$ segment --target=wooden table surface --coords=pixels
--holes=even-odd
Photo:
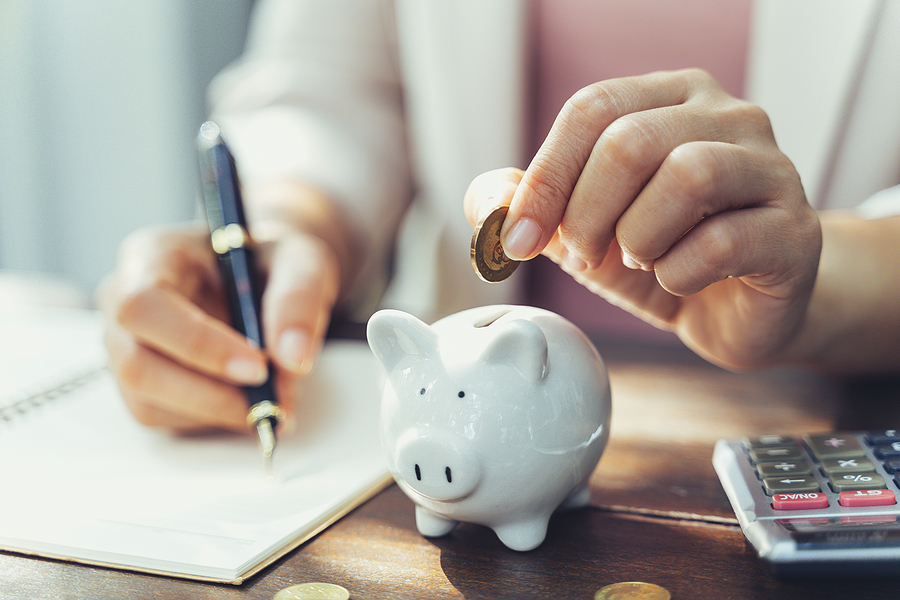
[[[609,366],[613,397],[613,418],[609,445],[592,480],[592,507],[554,515],[546,541],[536,550],[522,554],[507,549],[484,527],[462,524],[443,539],[426,539],[417,534],[412,503],[393,484],[339,522],[242,585],[210,584],[78,565],[0,552],[0,598],[247,598],[270,599],[283,587],[310,581],[337,583],[351,591],[351,598],[592,599],[598,588],[624,580],[650,582],[667,588],[674,599],[900,598],[900,580],[870,578],[788,581],[776,579],[745,542],[710,462],[717,438],[772,433],[884,428],[900,424],[899,380],[889,379],[838,380],[787,371],[745,375],[730,373],[711,366],[683,350],[599,346]]]

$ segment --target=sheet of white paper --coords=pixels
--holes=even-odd
[[[23,308],[0,312],[0,402],[0,408],[23,398],[57,386],[63,382],[103,366],[107,360],[102,341],[101,315],[95,311],[44,307],[38,308]]]
[[[261,561],[314,530],[335,511],[357,504],[362,494],[389,480],[376,431],[381,379],[374,358],[363,342],[332,342],[324,349],[314,374],[303,383],[300,424],[290,437],[280,437],[274,458],[274,479],[267,481],[258,447],[253,437],[226,434],[185,437],[143,427],[132,419],[120,398],[111,375],[104,371],[82,386],[0,424],[0,547],[27,552],[188,576],[233,581]]]

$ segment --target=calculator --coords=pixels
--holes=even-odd
[[[745,536],[761,558],[769,564],[777,576],[794,577],[833,575],[900,575],[900,506],[898,500],[900,477],[900,433],[899,429],[798,435],[767,435],[737,440],[719,440],[715,446],[712,462]]]

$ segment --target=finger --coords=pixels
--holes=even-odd
[[[238,415],[234,415],[225,423],[219,422],[211,423],[208,418],[195,418],[182,411],[177,412],[161,407],[155,395],[144,395],[140,392],[120,387],[125,402],[138,422],[147,426],[164,428],[179,433],[194,433],[218,429],[226,429],[244,433],[250,431],[246,425],[247,410],[245,401],[238,410],[243,410],[243,418],[238,420]],[[285,419],[279,422],[279,433],[288,434],[293,428],[297,417],[295,393],[298,389],[297,378],[280,376],[285,372],[280,372],[276,385],[278,402],[285,412]]]
[[[654,268],[660,286],[676,296],[686,296],[697,293],[711,284],[731,278],[739,278],[749,287],[773,297],[790,297],[796,289],[807,285],[816,272],[815,264],[808,262],[817,259],[818,253],[809,253],[807,249],[820,242],[816,228],[816,216],[810,208],[806,219],[798,219],[785,208],[760,207],[722,213],[705,219],[685,235],[664,255],[656,261]]]
[[[246,423],[247,403],[240,389],[191,370],[152,349],[135,342],[126,332],[113,330],[108,333],[108,344],[116,350],[110,357],[110,368],[116,375],[124,398],[137,419],[148,424],[179,428],[182,420],[186,429],[211,428],[222,428],[244,432],[249,429]]]
[[[277,365],[295,375],[306,375],[312,367],[326,333],[331,313],[339,292],[340,276],[337,259],[326,244],[314,237],[305,235],[290,235],[268,248],[267,252],[271,252],[269,280],[263,296],[263,319],[266,338],[272,341],[269,350]]]
[[[540,253],[555,262],[566,272],[573,276],[587,270],[587,266],[581,258],[571,252],[560,240],[559,232],[557,232]],[[584,283],[580,278],[580,282]]]
[[[574,270],[569,268],[568,264],[571,259],[566,248],[554,237],[542,253],[558,264],[578,282],[592,292],[612,303],[637,315],[661,329],[667,330],[671,328],[679,300],[661,288],[653,272],[636,271],[627,268],[623,265],[618,245],[614,240],[601,264],[590,268]]]
[[[761,109],[734,99],[722,93],[712,107],[702,93],[681,105],[664,107],[626,115],[611,124],[598,139],[571,195],[559,228],[563,244],[586,265],[600,263],[614,236],[617,221],[672,153],[682,146],[694,142],[746,143],[754,149],[760,149],[762,140],[771,140],[768,118]],[[774,149],[774,141],[766,150]]]
[[[267,373],[265,356],[260,350],[251,346],[246,338],[226,323],[210,315],[176,290],[164,287],[148,286],[124,296],[120,301],[116,317],[119,325],[132,333],[143,342],[187,367],[201,371],[206,374],[242,384],[258,384],[265,380]]]
[[[283,419],[279,421],[277,430],[280,435],[285,435],[289,434],[295,430],[301,415],[298,414],[298,407],[302,390],[301,382],[304,377],[295,375],[289,371],[276,367],[275,391],[279,405],[284,409],[285,414]]]
[[[104,309],[120,325],[148,345],[190,367],[237,383],[258,385],[266,376],[265,358],[259,350],[250,346],[245,338],[223,320],[228,318],[225,295],[216,263],[208,242],[208,234],[196,227],[175,230],[145,230],[130,236],[122,246],[116,278],[106,284],[100,294]]]
[[[640,77],[612,80],[591,85],[581,90],[569,99],[556,119],[547,137],[523,176],[510,205],[510,211],[501,233],[501,238],[509,256],[518,260],[524,260],[533,257],[547,244],[560,223],[573,190],[600,136],[610,124],[627,114],[684,103],[689,97],[693,80],[682,72],[661,72]]]
[[[511,167],[494,170],[481,174],[471,182],[464,196],[464,210],[469,223],[474,227],[495,207],[503,205],[508,206],[525,171]]]
[[[142,397],[123,394],[125,402],[135,419],[143,425],[150,427],[164,428],[180,434],[198,433],[214,429],[207,423],[190,419],[182,415],[175,414],[161,409],[151,401]]]
[[[759,206],[775,202],[789,191],[802,192],[799,179],[789,161],[779,153],[763,153],[732,144],[701,142],[682,144],[671,152],[649,182],[620,218],[617,225],[616,238],[632,267],[639,266],[645,270],[651,270],[654,262],[688,231],[706,218],[723,212]]]

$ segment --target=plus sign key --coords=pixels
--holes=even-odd
[[[756,464],[756,468],[760,478],[774,477],[790,475],[810,475],[811,471],[806,461],[791,460],[793,461],[764,462]]]
[[[866,454],[854,434],[837,432],[838,433],[819,434],[806,436],[806,441],[808,446],[819,461],[831,459],[863,458]]]

